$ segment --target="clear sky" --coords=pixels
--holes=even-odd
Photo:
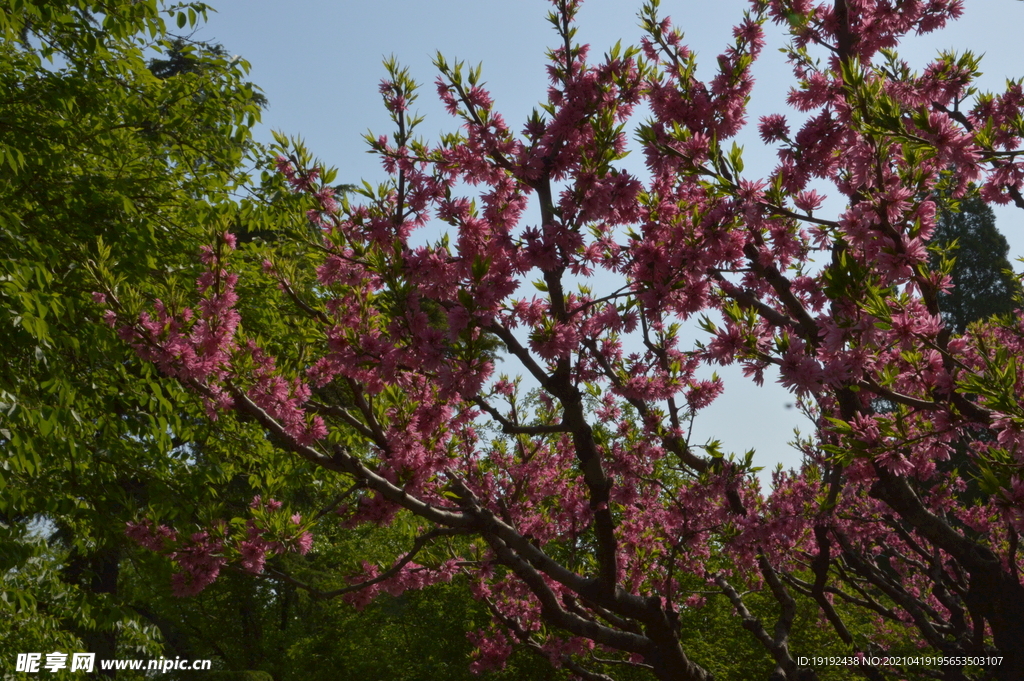
[[[313,154],[339,169],[338,182],[381,181],[385,176],[361,140],[365,132],[390,133],[377,88],[384,74],[381,59],[393,54],[424,87],[416,108],[427,117],[419,132],[430,139],[458,125],[439,106],[434,89],[433,55],[439,50],[447,59],[483,64],[483,75],[500,111],[515,130],[546,93],[545,49],[554,43],[554,33],[545,18],[550,4],[544,0],[289,0],[210,0],[217,12],[195,38],[223,44],[230,53],[241,55],[252,64],[251,80],[263,89],[270,103],[258,138],[270,141],[269,129],[303,137]],[[735,370],[723,370],[726,393],[697,419],[696,439],[718,438],[733,452],[756,448],[758,464],[770,468],[778,461],[794,467],[800,460],[787,446],[795,426],[807,431],[807,423],[791,408],[792,396],[769,379],[762,389],[752,385]],[[966,16],[943,31],[909,41],[899,54],[917,69],[944,48],[983,53],[984,89],[999,90],[1008,78],[1024,77],[1024,50],[1020,30],[1024,23],[1024,2],[1013,0],[966,0]],[[686,32],[686,42],[698,55],[698,77],[709,78],[747,3],[740,0],[663,0],[660,11]],[[578,41],[591,44],[591,57],[600,56],[619,39],[625,45],[638,43],[641,34],[636,16],[641,3],[630,0],[586,0],[580,13]],[[793,80],[780,52],[784,38],[776,27],[768,27],[768,45],[754,71],[757,82],[750,106],[751,120],[769,113],[786,113],[785,96]],[[746,176],[765,176],[774,165],[774,153],[759,142],[751,124],[739,140],[745,147]],[[1011,242],[1011,257],[1024,256],[1024,214],[1014,209],[997,210],[999,228]],[[642,173],[642,158],[627,159],[631,172]]]

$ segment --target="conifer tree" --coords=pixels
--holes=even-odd
[[[1022,289],[1012,274],[1012,266],[1008,259],[1009,245],[996,226],[995,215],[991,207],[975,194],[959,202],[958,206],[945,205],[938,215],[931,243],[934,250],[931,259],[933,266],[937,266],[943,254],[954,260],[951,269],[952,289],[938,298],[944,321],[953,333],[962,334],[970,323],[1013,312],[1019,307],[1016,298]]]

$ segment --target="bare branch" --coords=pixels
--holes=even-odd
[[[569,432],[567,428],[561,424],[526,426],[517,425],[503,416],[499,411],[484,400],[482,397],[477,396],[472,399],[476,404],[501,425],[502,431],[507,434],[537,435]]]

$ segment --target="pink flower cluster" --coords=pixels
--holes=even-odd
[[[239,275],[227,271],[224,260],[227,253],[236,247],[234,234],[224,233],[217,248],[203,246],[200,261],[209,268],[197,279],[196,290],[202,296],[196,310],[187,307],[180,310],[169,309],[161,300],[154,301],[154,315],[144,311],[135,322],[120,326],[119,333],[122,339],[132,344],[140,356],[156,364],[165,375],[177,378],[187,385],[200,388],[205,399],[210,417],[215,418],[218,410],[230,407],[232,399],[222,384],[230,374],[231,356],[237,346],[235,337],[241,317],[234,308],[238,298],[235,288]],[[108,309],[106,313],[108,322],[117,324],[116,311]]]
[[[180,597],[193,596],[197,594],[215,581],[227,560],[223,555],[224,544],[222,539],[215,538],[209,533],[205,531],[194,533],[186,540],[179,540],[175,531],[163,525],[154,527],[150,521],[144,520],[138,523],[129,523],[126,530],[126,535],[144,547],[167,556],[180,569],[172,575],[171,584],[174,595]]]
[[[382,579],[378,567],[365,561],[362,564],[362,573],[349,578],[351,582],[369,584],[364,588],[353,592],[347,596],[347,600],[358,609],[362,610],[378,596],[385,593],[391,596],[396,597],[409,590],[418,590],[430,585],[450,581],[458,571],[454,560],[449,560],[435,567],[428,567],[409,561],[398,570]]]
[[[249,506],[261,519],[274,527],[262,526],[254,519],[246,520],[244,536],[232,537],[222,522],[216,530],[195,532],[187,538],[181,538],[176,531],[165,525],[155,525],[148,519],[128,523],[125,532],[127,537],[143,547],[166,557],[174,563],[177,569],[171,580],[172,592],[179,597],[194,596],[214,582],[224,566],[235,560],[242,569],[255,574],[263,572],[268,557],[290,551],[305,555],[312,548],[313,538],[310,532],[302,530],[302,518],[297,513],[284,522],[273,523],[283,504],[273,499],[264,502],[257,494]]]

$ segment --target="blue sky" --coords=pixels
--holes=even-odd
[[[554,33],[545,18],[550,4],[543,0],[362,0],[358,2],[321,0],[210,0],[216,11],[195,38],[223,44],[230,53],[241,55],[252,64],[251,80],[262,88],[270,102],[259,137],[269,142],[271,129],[302,137],[315,155],[339,169],[338,182],[381,181],[385,176],[361,140],[365,132],[388,133],[388,121],[376,88],[384,74],[381,59],[393,54],[423,86],[416,108],[427,117],[419,132],[429,139],[458,125],[438,105],[433,84],[436,74],[431,62],[435,52],[473,64],[483,62],[483,75],[500,110],[513,128],[518,130],[532,108],[546,96],[545,49],[554,43]],[[785,407],[794,401],[786,391],[769,381],[759,389],[735,371],[725,369],[726,393],[697,419],[696,439],[719,438],[730,450],[758,449],[758,465],[798,465],[798,457],[786,446],[796,425],[809,430],[795,410]],[[944,48],[984,53],[982,88],[999,90],[1007,78],[1024,76],[1020,30],[1024,23],[1024,2],[1013,0],[966,0],[965,17],[941,32],[910,40],[899,53],[916,69]],[[698,77],[709,77],[747,3],[740,0],[663,0],[660,11],[686,32],[686,43],[699,55]],[[578,41],[590,44],[593,58],[605,52],[619,39],[624,45],[637,43],[641,35],[636,15],[641,3],[628,0],[586,0],[580,13]],[[754,72],[757,80],[750,107],[751,121],[767,113],[788,113],[784,100],[792,79],[780,52],[784,40],[776,27],[768,27],[768,45]],[[769,173],[774,164],[774,152],[760,144],[753,124],[738,139],[745,148],[746,174],[752,178]],[[1024,256],[1024,215],[1017,209],[998,210],[999,227],[1011,242],[1011,257]],[[642,172],[641,158],[626,160],[633,172]]]

